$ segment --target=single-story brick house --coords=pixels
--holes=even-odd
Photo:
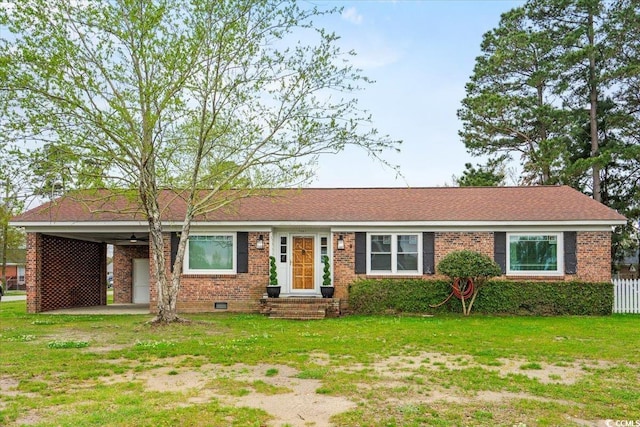
[[[390,188],[314,188],[278,190],[275,196],[254,196],[234,202],[229,207],[195,218],[187,247],[178,304],[179,312],[204,312],[218,309],[240,312],[258,312],[268,282],[270,254],[276,258],[282,297],[319,297],[322,277],[322,255],[329,256],[336,301],[346,305],[349,284],[362,277],[436,278],[435,267],[444,256],[453,250],[470,249],[492,256],[502,268],[505,278],[599,282],[610,280],[611,240],[612,228],[627,221],[622,215],[567,186],[536,186],[532,187]],[[28,240],[26,275],[28,312],[37,312],[66,307],[100,305],[106,304],[107,244],[114,244],[114,302],[150,303],[151,311],[155,308],[156,287],[149,261],[148,223],[132,206],[134,199],[121,197],[106,200],[102,191],[85,197],[65,196],[31,210],[13,219],[12,225],[24,227]],[[183,200],[174,191],[164,190],[160,198],[163,214],[167,266],[172,264],[185,207]]]
[[[5,290],[25,290],[25,274],[26,252],[24,248],[7,249],[5,269],[6,285]],[[4,256],[0,247],[0,260]]]

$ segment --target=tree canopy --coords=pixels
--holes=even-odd
[[[640,54],[640,3],[633,0],[529,0],[523,5],[503,14],[498,27],[485,34],[481,45],[482,54],[477,58],[473,73],[466,86],[466,95],[457,114],[463,125],[460,136],[471,155],[487,156],[492,160],[507,157],[520,162],[522,171],[519,184],[568,184],[626,215],[631,220],[640,218],[640,102],[639,96]],[[614,259],[622,255],[619,242],[626,239],[631,229],[629,224],[614,240]]]
[[[291,1],[253,0],[124,0],[81,2],[62,0],[25,0],[0,10],[0,25],[9,31],[0,39],[2,90],[11,94],[12,132],[50,145],[41,158],[44,162],[73,163],[84,172],[84,187],[98,182],[106,186],[137,189],[141,209],[147,216],[158,285],[158,320],[176,321],[175,305],[180,285],[180,275],[167,273],[157,193],[164,186],[185,189],[187,208],[173,271],[180,271],[193,216],[219,208],[233,201],[219,196],[222,190],[234,188],[236,197],[246,197],[265,188],[297,185],[308,181],[319,155],[338,152],[350,145],[361,147],[364,153],[383,161],[383,151],[397,148],[398,142],[376,132],[369,114],[358,107],[357,92],[371,82],[349,63],[353,52],[343,52],[336,46],[338,36],[314,25],[314,18],[337,12]],[[44,181],[55,182],[62,178],[43,175]]]
[[[5,144],[2,150],[0,150],[0,183],[0,284],[6,284],[7,280],[7,254],[16,249],[24,248],[25,244],[24,233],[20,230],[14,227],[9,227],[9,222],[13,216],[21,212],[25,202],[25,198],[27,190],[26,157],[23,152],[14,147],[10,144]]]
[[[454,178],[456,183],[461,187],[476,186],[499,186],[504,185],[506,178],[505,166],[502,159],[489,159],[486,165],[477,164],[475,167],[470,163],[466,163],[462,176]]]

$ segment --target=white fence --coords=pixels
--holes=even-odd
[[[614,300],[613,313],[640,313],[640,279],[613,279],[612,282],[614,285]]]

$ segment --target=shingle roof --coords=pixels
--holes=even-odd
[[[567,186],[532,186],[528,187],[448,187],[426,188],[314,188],[273,190],[271,196],[256,195],[231,203],[228,207],[197,217],[197,221],[240,221],[327,222],[338,223],[342,222],[447,221],[601,221],[619,222],[626,220],[622,215],[585,195]],[[94,222],[144,220],[144,216],[139,212],[135,213],[136,198],[121,196],[107,198],[108,190],[101,190],[97,192],[65,196],[30,210],[12,220],[13,224],[39,222]],[[183,221],[186,203],[175,191],[163,190],[159,199],[163,211],[162,216],[165,221]]]

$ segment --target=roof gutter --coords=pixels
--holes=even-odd
[[[193,221],[191,225],[192,229],[205,228],[234,228],[238,229],[279,228],[329,228],[335,231],[352,231],[369,230],[373,228],[434,228],[454,231],[464,229],[488,229],[521,228],[533,227],[538,228],[554,228],[607,229],[626,224],[625,220],[536,220],[532,221],[236,221],[214,222]],[[104,222],[9,222],[11,226],[24,228],[28,232],[42,232],[63,230],[77,232],[94,232],[98,231],[123,232],[148,230],[148,223],[144,221],[108,221]],[[163,226],[166,231],[179,231],[182,227],[182,222],[174,221],[164,221]]]

